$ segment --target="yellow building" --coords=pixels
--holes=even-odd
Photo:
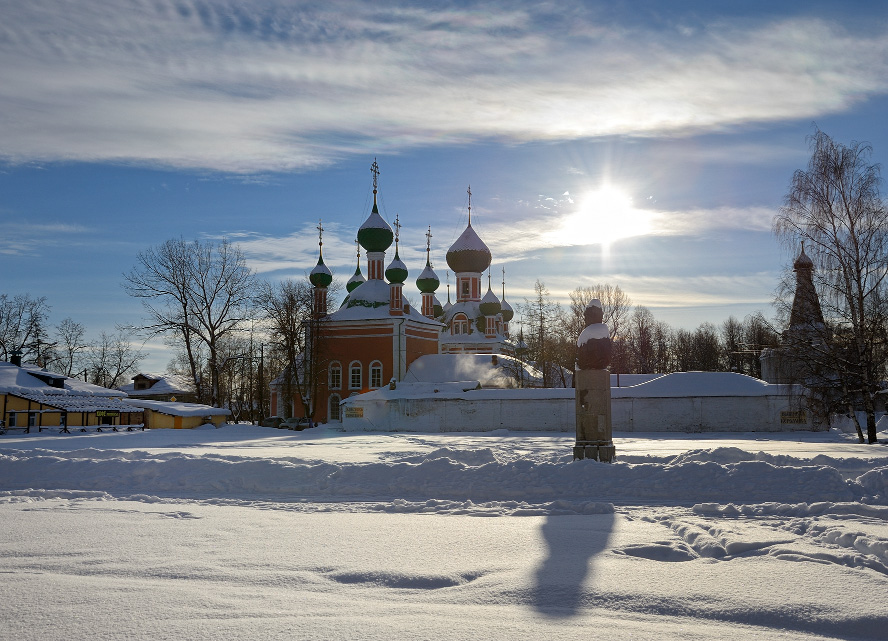
[[[127,399],[122,402],[134,410],[144,411],[145,426],[150,429],[166,428],[179,429],[188,429],[207,424],[211,424],[217,427],[226,422],[227,417],[230,413],[228,409],[214,407],[202,404],[160,401],[144,399]]]
[[[59,430],[113,427],[144,427],[144,413],[142,409],[123,402],[124,393],[108,389],[44,370],[32,365],[22,365],[0,361],[0,419],[3,423],[1,430],[19,429],[28,432],[54,428]]]

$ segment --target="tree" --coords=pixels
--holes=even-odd
[[[0,294],[0,358],[6,361],[10,360],[11,354],[16,351],[21,352],[23,360],[41,360],[42,349],[47,342],[41,339],[45,336],[44,327],[49,311],[49,307],[45,297],[32,298],[29,294],[21,294],[10,297],[6,294]]]
[[[189,243],[181,239],[173,239],[139,254],[137,266],[125,275],[124,287],[129,294],[142,300],[149,319],[139,329],[150,334],[164,334],[183,349],[198,395],[206,394],[206,385],[199,373],[198,351],[201,345],[206,348],[210,381],[210,402],[216,406],[219,401],[219,384],[223,369],[228,362],[220,355],[223,342],[241,330],[246,320],[250,318],[256,281],[240,249],[225,240],[219,243],[195,241]]]
[[[600,283],[590,287],[578,287],[569,294],[570,302],[568,310],[564,317],[566,324],[565,333],[573,335],[575,340],[585,327],[584,313],[586,308],[591,300],[597,299],[602,303],[603,323],[607,324],[612,339],[619,335],[625,326],[631,310],[632,302],[628,295],[618,286]]]
[[[85,339],[85,330],[83,325],[68,317],[62,320],[56,328],[56,356],[54,360],[54,366],[63,374],[67,376],[74,376],[80,369],[80,357],[88,348],[88,344]]]
[[[119,331],[115,334],[102,333],[98,341],[90,345],[86,351],[86,360],[89,380],[94,384],[109,388],[115,388],[126,383],[131,375],[137,372],[137,368],[140,361],[145,358],[145,354],[132,346],[127,335],[124,331]]]
[[[520,312],[522,316],[522,326],[527,326],[528,331],[525,335],[528,348],[527,356],[543,374],[543,387],[550,387],[561,372],[557,372],[556,347],[556,334],[555,330],[561,309],[559,305],[551,300],[549,291],[541,281],[537,280],[534,286],[534,299],[525,298],[524,304],[520,306]]]
[[[813,333],[804,345],[795,345],[795,355],[802,359],[818,358],[834,373],[842,388],[857,399],[867,416],[867,436],[870,443],[876,442],[875,397],[885,377],[885,336],[888,317],[888,292],[885,287],[888,270],[888,212],[880,194],[880,167],[870,162],[872,150],[869,144],[854,142],[849,146],[838,143],[818,129],[809,139],[811,154],[806,170],[795,171],[784,205],[774,220],[774,232],[794,254],[801,242],[816,267],[814,278],[826,322],[809,330]]]
[[[309,383],[311,368],[306,368],[301,358],[306,346],[307,331],[310,327],[312,307],[312,292],[309,282],[287,279],[274,284],[262,283],[257,301],[268,328],[270,337],[286,364],[283,383],[283,394],[286,399],[291,399],[297,391],[304,402],[305,416],[311,416],[311,409],[307,400],[311,395],[313,386]],[[290,403],[282,403],[283,414],[289,416]]]

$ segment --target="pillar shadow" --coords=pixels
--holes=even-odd
[[[580,609],[588,604],[588,591],[586,587],[594,572],[592,557],[606,549],[614,526],[615,514],[548,516],[540,529],[548,548],[548,554],[536,572],[531,597],[533,608],[549,618],[568,618],[576,615]]]

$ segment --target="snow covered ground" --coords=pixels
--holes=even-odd
[[[0,438],[0,639],[509,639],[884,639],[888,620],[888,447],[861,445],[841,433],[741,434],[617,434],[618,463],[571,462],[571,435],[498,432],[467,434],[347,434],[319,427],[300,433],[240,425],[209,429],[80,434],[8,434]]]

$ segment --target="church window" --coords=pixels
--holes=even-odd
[[[374,361],[370,366],[370,388],[378,388],[382,386],[382,364],[378,361]]]
[[[468,334],[468,318],[463,314],[459,314],[454,317],[452,324],[452,334]]]
[[[329,410],[328,415],[330,421],[341,421],[340,405],[341,399],[339,395],[334,394],[329,397]]]
[[[464,279],[462,282],[462,298],[467,300],[470,296],[470,283],[468,279]]]
[[[360,389],[362,386],[362,367],[360,361],[355,361],[350,364],[349,370],[350,374],[350,389]]]
[[[342,384],[342,369],[341,364],[337,362],[333,362],[330,366],[329,371],[329,387],[332,389],[340,389]]]

